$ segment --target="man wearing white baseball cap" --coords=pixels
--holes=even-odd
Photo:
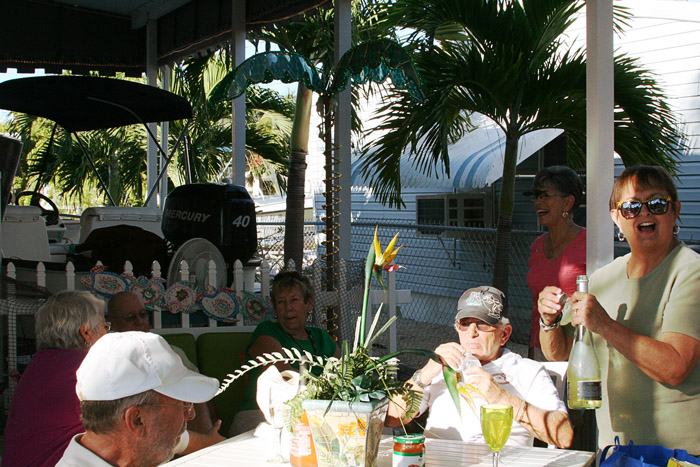
[[[434,350],[452,368],[461,370],[465,382],[478,390],[471,392],[477,411],[469,410],[467,404],[462,404],[461,416],[457,412],[444,380],[441,365],[431,359],[423,368],[416,371],[408,383],[412,385],[412,390],[424,393],[419,410],[414,417],[429,409],[425,432],[425,436],[485,443],[478,415],[480,406],[484,404],[507,404],[513,407],[513,423],[508,445],[533,445],[534,437],[559,447],[569,447],[573,434],[566,409],[543,364],[522,357],[504,347],[512,333],[512,327],[505,313],[505,295],[495,287],[483,286],[466,290],[458,300],[455,324],[459,342],[446,342]],[[399,426],[399,418],[404,424],[409,422],[400,400],[398,404],[390,404],[385,426]]]
[[[82,419],[86,432],[75,436],[56,467],[100,466],[156,466],[171,459],[178,445],[182,443],[188,421],[194,416],[193,404],[209,401],[216,393],[219,385],[218,380],[188,370],[163,338],[157,334],[140,332],[125,332],[106,335],[93,345],[77,371],[76,392],[81,403]]]

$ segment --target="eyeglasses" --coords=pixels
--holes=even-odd
[[[540,199],[546,200],[550,199],[554,197],[566,197],[570,195],[552,193],[546,190],[535,190],[526,194],[533,197],[532,198],[533,201]]]
[[[125,316],[118,316],[110,315],[108,316],[112,319],[120,319],[130,323],[136,321],[137,318],[143,320],[147,320],[148,318],[148,313],[144,310],[137,313],[133,313]]]
[[[672,200],[672,198],[668,196],[658,197],[651,198],[643,202],[634,200],[619,201],[616,205],[622,216],[627,219],[631,219],[637,217],[641,212],[642,206],[645,205],[650,213],[656,215],[661,215],[666,213]]]
[[[149,404],[151,403],[143,404],[139,404],[144,406],[165,407],[174,407],[184,409],[187,416],[194,414],[194,403],[188,402],[184,402],[181,404]]]
[[[472,324],[476,324],[476,329],[480,332],[492,332],[496,330],[497,326],[489,324],[477,319],[473,318],[462,318],[456,323],[460,331],[467,331]]]

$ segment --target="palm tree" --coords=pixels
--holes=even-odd
[[[173,70],[173,92],[187,98],[193,106],[193,117],[188,130],[186,140],[190,153],[190,164],[193,181],[208,181],[218,179],[231,159],[230,147],[231,131],[231,101],[210,102],[207,97],[215,85],[226,73],[230,66],[230,61],[226,49],[191,59]],[[246,156],[248,160],[256,154],[278,170],[283,175],[286,169],[294,106],[291,100],[282,96],[274,90],[255,87],[250,89],[246,97]],[[182,156],[178,165],[179,178],[183,180],[187,179],[186,171],[187,165]],[[184,122],[174,122],[172,135],[178,135]]]
[[[173,90],[193,103],[193,116],[186,139],[189,149],[192,177],[194,181],[211,181],[219,178],[230,156],[231,115],[230,102],[211,106],[205,97],[218,78],[217,71],[225,70],[218,53],[205,57],[200,57],[175,68],[173,72]],[[58,127],[50,145],[54,124],[45,119],[13,112],[8,126],[10,132],[19,135],[23,142],[22,175],[15,184],[25,189],[38,180],[38,186],[54,185],[60,193],[81,203],[86,202],[97,185],[97,180],[79,147],[62,128]],[[146,148],[146,133],[140,125],[112,129],[81,132],[81,138],[94,159],[100,177],[108,182],[108,190],[118,204],[142,205],[145,197]],[[255,88],[249,92],[247,111],[247,150],[267,161],[283,173],[287,158],[293,103],[272,90]],[[178,183],[187,179],[187,164],[180,149],[180,157],[175,158],[175,166],[169,173]],[[171,144],[185,122],[179,121],[171,123]]]
[[[14,183],[23,189],[28,188],[30,183],[35,183],[40,187],[50,184],[54,185],[61,195],[83,202],[86,196],[90,197],[97,184],[97,179],[80,148],[66,131],[45,119],[13,112],[9,127],[10,132],[18,134],[23,142],[22,176]],[[83,132],[80,137],[86,148],[95,158],[97,169],[102,179],[108,181],[107,186],[114,200],[122,203],[143,198],[142,189],[142,173],[145,169],[145,130],[136,126],[129,126],[113,129]]]
[[[284,249],[284,263],[293,258],[297,268],[302,267],[303,248],[304,200],[306,161],[310,128],[310,120],[312,104],[312,91],[308,88],[308,84],[300,81],[297,87],[295,115],[291,138],[286,205]],[[294,53],[307,58],[321,74],[321,82],[328,83],[335,67],[334,50],[334,10],[330,9],[321,9],[306,15],[300,20],[266,27],[250,35],[250,40],[255,43],[262,42],[276,44],[281,51]],[[392,37],[375,0],[359,0],[352,3],[352,45],[371,40]],[[352,119],[352,129],[356,132],[361,132],[361,123],[353,108]],[[326,130],[320,129],[319,134],[322,139],[327,139]],[[353,102],[357,101],[358,89],[353,88]]]
[[[563,34],[573,21],[584,3],[578,0],[398,0],[389,5],[391,21],[414,32],[407,39],[406,47],[412,47],[414,60],[423,78],[427,101],[421,105],[401,93],[383,106],[378,113],[383,120],[378,129],[387,131],[367,152],[362,161],[361,171],[378,193],[381,201],[393,205],[402,205],[399,166],[401,154],[409,148],[415,165],[422,168],[428,176],[441,165],[449,176],[448,145],[470,131],[470,114],[481,113],[500,126],[506,138],[493,282],[495,286],[507,292],[518,140],[527,133],[546,128],[564,128],[567,140],[567,155],[570,165],[581,167],[585,159],[586,65],[584,51],[567,49]],[[655,163],[674,171],[677,164],[680,136],[676,130],[676,119],[665,102],[655,80],[631,58],[620,56],[615,58],[615,149],[625,163]]]

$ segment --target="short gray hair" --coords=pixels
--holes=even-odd
[[[129,407],[157,403],[160,396],[155,390],[149,390],[144,392],[114,400],[92,401],[81,401],[81,420],[84,427],[87,431],[99,434],[108,434],[117,431],[124,417],[124,413]]]
[[[104,314],[104,302],[87,291],[62,291],[50,297],[37,311],[36,322],[37,350],[52,349],[79,349],[85,347],[85,341],[79,332],[82,325],[95,332],[101,324]]]
[[[297,288],[303,295],[304,299],[304,303],[309,303],[309,300],[313,299],[314,290],[311,280],[308,276],[305,276],[295,270],[287,270],[279,273],[274,277],[270,293],[274,305],[276,295],[282,290],[287,290]]]

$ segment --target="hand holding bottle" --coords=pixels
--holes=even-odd
[[[453,342],[448,342],[440,345],[435,349],[435,353],[449,366],[457,372],[464,358],[465,350],[459,343]],[[430,376],[433,377],[441,372],[441,366],[432,360],[429,361],[427,366],[433,363],[435,368],[431,368]]]
[[[572,308],[572,317],[577,328],[571,351],[567,372],[567,404],[570,409],[595,409],[601,407],[602,399],[601,376],[600,368],[591,331],[586,329],[585,323],[578,317],[579,304],[584,298],[587,302],[590,296],[588,292],[588,280],[586,275],[577,276],[577,287],[578,291],[574,294]]]
[[[595,296],[585,292],[577,291],[569,299],[571,306],[571,323],[575,326],[582,324],[590,331],[600,335],[601,326],[604,326],[606,322],[612,320],[597,300]]]

